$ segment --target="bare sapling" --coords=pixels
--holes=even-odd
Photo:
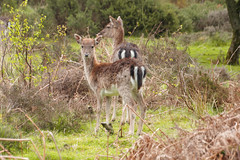
[[[95,96],[97,100],[97,112],[96,110],[97,118],[95,132],[97,134],[100,124],[100,117],[103,99],[106,98],[106,125],[110,126],[109,120],[111,97],[114,96],[122,96],[123,106],[127,105],[135,111],[137,110],[137,104],[140,108],[140,115],[143,120],[145,119],[146,108],[141,91],[142,86],[144,83],[146,75],[146,68],[141,62],[136,59],[125,58],[115,62],[111,63],[99,63],[96,58],[95,51],[95,46],[100,42],[101,35],[94,39],[88,38],[83,38],[75,33],[74,37],[81,47],[81,57],[83,62],[84,68],[84,72],[89,85]],[[130,115],[130,125],[128,134],[130,135],[134,134],[134,125],[136,116],[131,110]],[[143,125],[143,121],[141,119],[138,126],[137,135],[141,134],[142,129]],[[121,120],[121,124],[124,124],[125,120],[125,116],[122,116]],[[122,110],[125,112],[125,109]]]

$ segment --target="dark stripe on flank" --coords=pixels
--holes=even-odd
[[[130,76],[134,79],[135,79],[134,76],[134,65],[131,65],[130,70]]]
[[[142,70],[139,66],[137,72],[138,80],[137,78],[138,82],[138,89],[140,89],[142,85],[143,78],[142,74],[143,76]]]
[[[121,56],[122,50],[119,50],[118,54],[118,58],[121,59]]]
[[[134,57],[137,58],[137,53],[135,49],[134,52]]]

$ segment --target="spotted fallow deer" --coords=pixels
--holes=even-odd
[[[102,30],[96,35],[101,36],[108,38],[112,38],[113,40],[113,44],[114,48],[113,50],[113,54],[111,58],[112,62],[114,62],[120,59],[127,58],[135,58],[141,61],[142,61],[142,57],[139,49],[137,45],[132,43],[127,43],[129,42],[124,41],[124,32],[123,21],[120,16],[116,19],[111,16],[109,16],[109,18],[110,22],[106,25],[104,29]],[[116,101],[113,106],[113,110],[112,121],[114,121],[116,116]],[[127,112],[127,122],[129,122],[129,118],[128,109]]]
[[[140,115],[143,120],[145,117],[146,107],[140,90],[145,80],[146,74],[146,69],[142,63],[135,59],[122,59],[118,61],[111,63],[99,63],[96,58],[95,53],[95,46],[99,43],[101,36],[94,39],[88,38],[83,38],[75,33],[74,37],[81,47],[81,56],[84,66],[84,70],[86,78],[90,87],[94,93],[97,99],[97,120],[96,124],[95,133],[99,130],[100,122],[100,114],[102,105],[102,101],[105,96],[106,98],[106,124],[109,125],[109,116],[111,97],[120,95],[122,97],[123,105],[127,105],[136,111],[138,103],[140,107]],[[130,135],[134,134],[135,113],[131,112],[130,115],[130,125],[128,134]],[[143,121],[140,119],[137,133],[138,135],[141,133],[143,125]],[[123,122],[124,116],[122,116],[121,123]]]
[[[111,59],[114,62],[120,59],[127,58],[136,58],[142,61],[142,57],[140,53],[140,51],[137,45],[135,44],[124,41],[124,31],[123,22],[120,16],[116,19],[111,16],[109,16],[109,18],[110,22],[106,25],[104,29],[100,31],[100,32],[96,35],[101,36],[108,38],[112,38],[113,39],[113,43],[114,51]]]

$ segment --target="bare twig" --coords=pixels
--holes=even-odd
[[[58,147],[56,141],[52,132],[48,131],[49,134],[52,138],[55,144],[57,151],[58,151],[59,159],[62,160],[62,159],[59,148]]]
[[[240,50],[240,44],[238,47],[231,56],[228,61],[227,64],[229,64],[229,62],[230,62],[232,58],[238,50],[239,48]]]
[[[16,159],[25,160],[29,160],[29,158],[18,157],[12,156],[6,156],[2,155],[2,157],[0,154],[0,158],[4,160],[7,158],[8,159]]]
[[[25,115],[25,118],[26,116],[29,120],[36,128],[42,136],[43,144],[43,158],[40,159],[46,160],[45,159],[45,154],[46,150],[45,137],[43,133],[39,128],[33,121],[24,111],[19,108],[17,108],[13,110],[17,110],[21,112]],[[36,147],[32,140],[31,141],[35,147],[34,148],[38,149]],[[37,150],[35,151],[39,152]],[[40,157],[40,155],[38,152],[39,155]]]
[[[12,154],[6,149],[4,147],[1,143],[0,146],[3,150],[5,152],[10,156],[12,156]]]
[[[156,132],[155,133],[143,118],[142,120],[142,117],[137,114],[135,110],[131,107],[127,105],[126,105],[130,110],[131,108],[131,110],[134,114],[140,118],[140,120],[144,121],[143,122],[148,128],[161,142],[166,145],[166,144],[160,137]],[[159,130],[166,138],[170,140],[168,136],[161,130],[159,128]]]
[[[19,142],[30,141],[32,144],[40,160],[44,160],[40,154],[36,146],[32,140],[30,139],[18,139],[4,138],[0,138],[0,141],[4,141],[15,142],[15,141]]]

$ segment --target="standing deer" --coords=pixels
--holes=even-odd
[[[97,34],[99,36],[100,36],[113,39],[113,45],[114,49],[112,57],[112,61],[114,62],[120,59],[127,58],[136,58],[142,61],[142,57],[140,53],[140,51],[137,45],[132,43],[126,42],[124,40],[124,33],[123,22],[120,16],[117,19],[117,20],[111,16],[109,16],[109,18],[110,22],[106,25],[104,29]]]
[[[113,54],[111,58],[112,62],[114,62],[120,59],[127,58],[136,58],[141,61],[142,61],[142,57],[140,53],[140,51],[137,45],[132,43],[125,42],[124,39],[124,33],[123,22],[120,16],[117,19],[117,20],[111,16],[109,16],[109,18],[110,22],[106,25],[104,29],[97,34],[98,36],[102,36],[108,38],[112,38],[113,40],[113,44],[114,48],[113,50]],[[114,102],[113,109],[112,121],[114,121],[116,116],[116,105]],[[128,109],[127,110],[127,120],[129,123],[129,118]]]
[[[113,63],[99,63],[96,58],[95,53],[95,46],[100,42],[101,36],[94,39],[88,38],[83,38],[75,33],[74,37],[81,47],[81,56],[84,66],[84,70],[86,78],[90,87],[94,93],[97,99],[97,120],[96,124],[95,133],[99,130],[100,120],[100,114],[102,106],[102,101],[105,96],[106,98],[106,124],[109,125],[109,115],[110,109],[111,97],[120,95],[122,97],[123,105],[127,105],[136,111],[137,107],[136,103],[138,103],[140,107],[141,118],[144,119],[145,117],[146,107],[140,90],[145,80],[146,74],[146,70],[144,66],[141,62],[135,59],[122,59]],[[134,134],[135,113],[131,112],[130,115],[130,125],[128,134],[130,135]],[[143,121],[140,119],[137,133],[138,135],[141,133],[143,125]],[[124,123],[124,118],[122,115],[121,124]]]

